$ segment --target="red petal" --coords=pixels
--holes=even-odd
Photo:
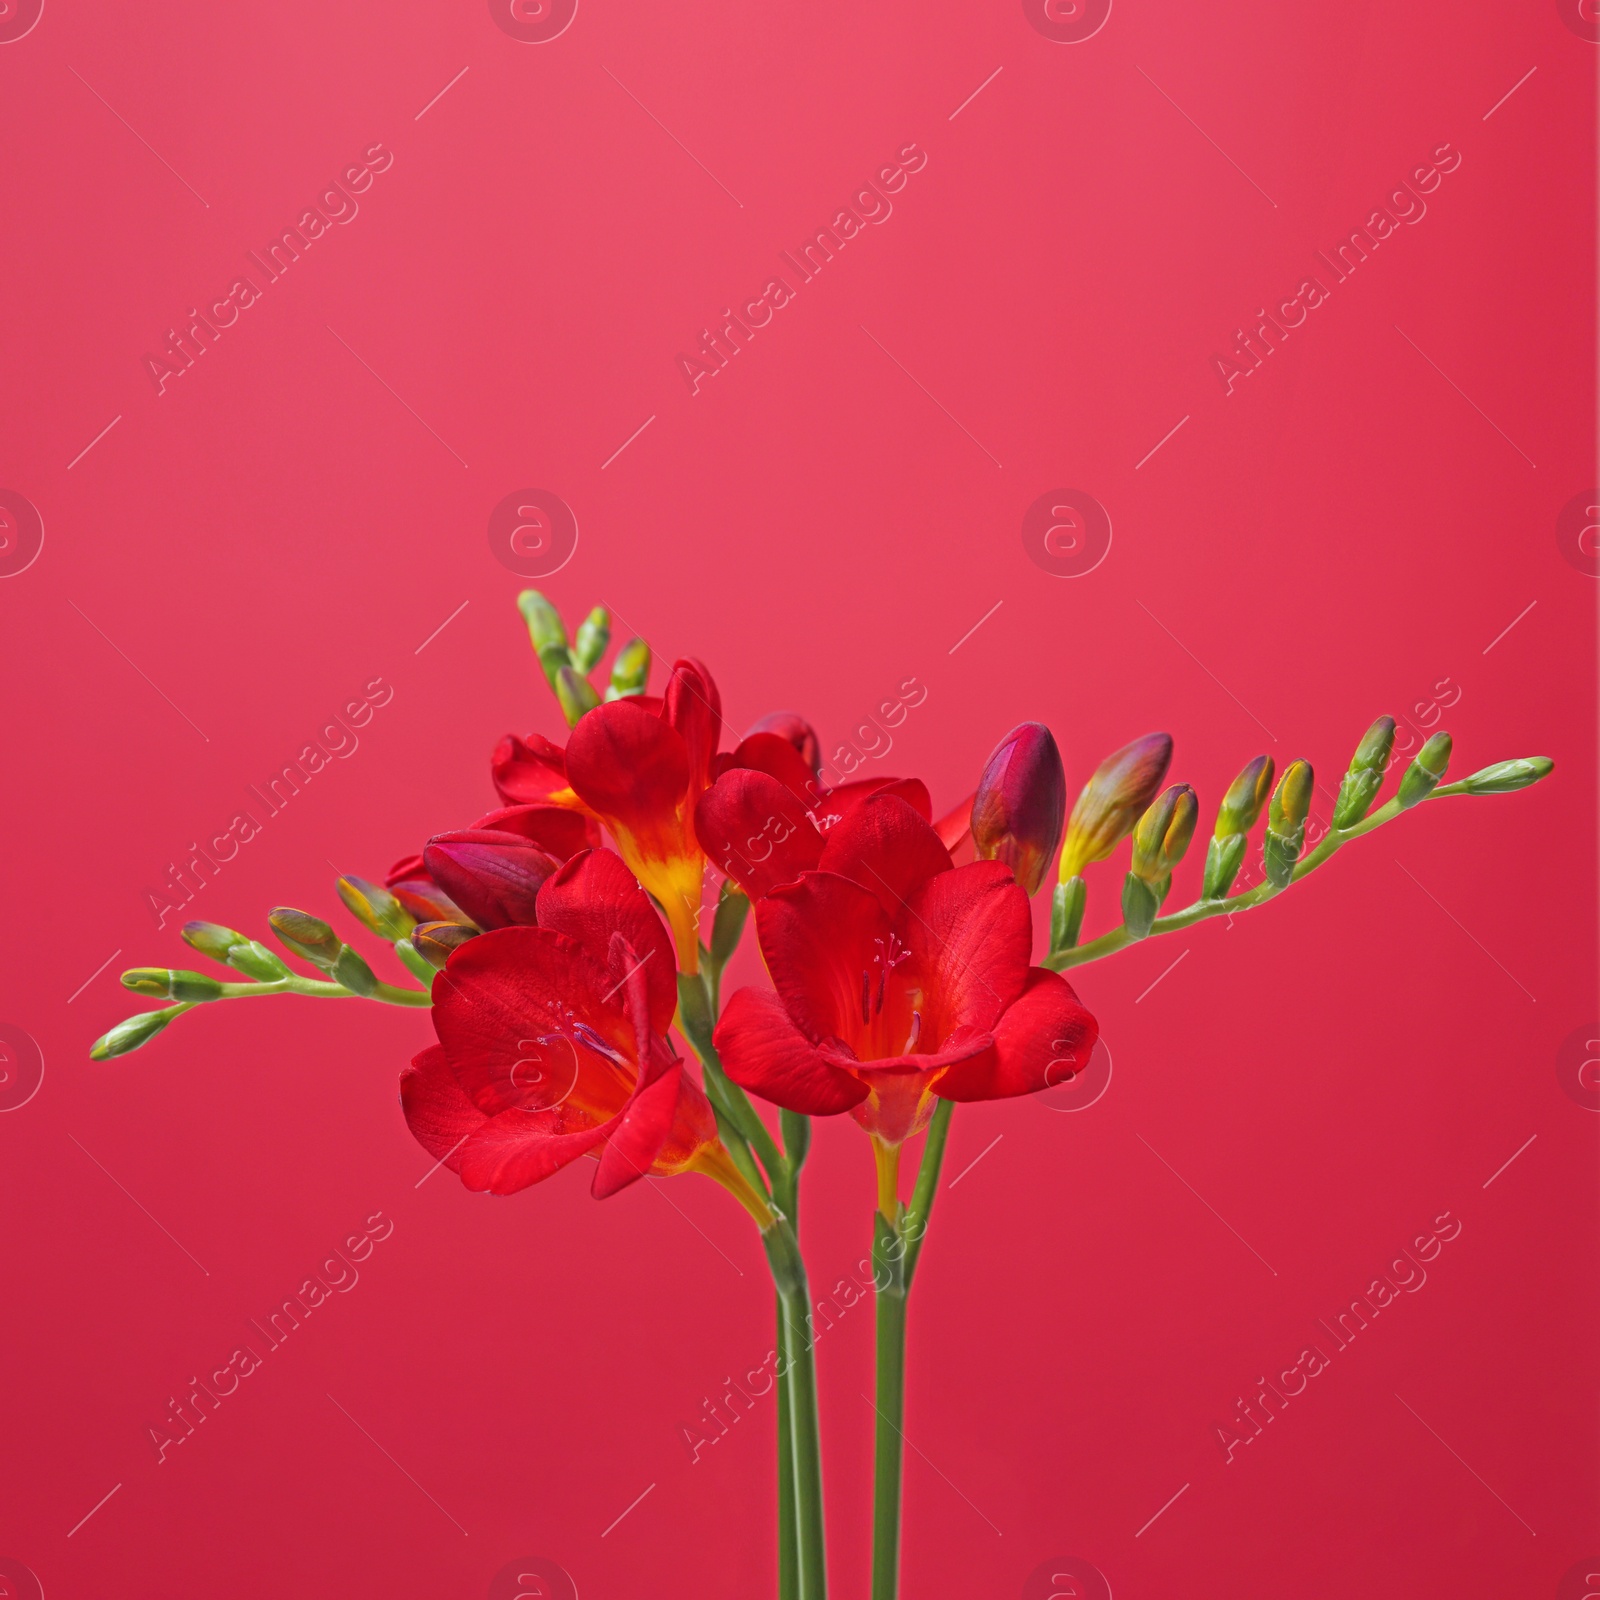
[[[433,984],[434,1025],[460,1085],[479,1109],[491,1116],[513,1107],[560,1110],[566,1118],[601,1123],[621,1111],[633,1089],[638,1074],[636,1032],[608,970],[569,936],[544,928],[516,927],[483,934],[457,949]]]
[[[650,1172],[671,1131],[678,1104],[682,1078],[682,1063],[675,1063],[652,1083],[638,1091],[621,1117],[609,1127],[607,1142],[591,1189],[595,1199],[605,1199]]]
[[[755,906],[759,941],[775,986],[794,1025],[815,1044],[840,1039],[863,1057],[876,1053],[864,1041],[869,1031],[869,1013],[877,997],[883,959],[888,951],[893,926],[874,896],[857,884],[834,873],[816,871],[771,893]]]
[[[431,1156],[458,1172],[460,1165],[458,1151],[464,1140],[488,1120],[465,1094],[451,1069],[446,1051],[436,1043],[419,1052],[401,1074],[400,1089],[402,1107],[409,1129]]]
[[[510,1110],[486,1121],[461,1149],[458,1170],[466,1188],[503,1195],[514,1193],[547,1178],[571,1162],[592,1151],[606,1137],[603,1126],[566,1133],[558,1130],[558,1118],[551,1113]]]
[[[931,817],[931,801],[925,785],[918,779],[884,779],[874,778],[841,785],[826,792],[814,809],[814,819],[825,834],[835,828],[867,798],[880,794],[890,794],[902,799],[926,821]]]
[[[952,868],[951,858],[929,824],[906,801],[894,795],[875,794],[864,799],[828,834],[818,869],[847,877],[875,894],[891,918],[898,917],[905,899],[931,877]]]
[[[730,997],[713,1038],[729,1077],[746,1089],[786,1109],[810,1115],[831,1115],[847,1110],[865,1099],[868,1090],[849,1072],[830,1064],[794,1025],[776,993],[746,987]]]
[[[473,829],[487,829],[516,834],[531,841],[559,861],[564,861],[581,851],[594,847],[601,842],[600,830],[592,818],[573,809],[559,806],[528,804],[501,808],[480,818],[472,824]]]
[[[537,899],[538,925],[573,937],[619,988],[614,998],[620,1003],[628,966],[617,969],[613,960],[612,936],[620,934],[633,954],[632,964],[640,965],[649,1001],[650,1033],[665,1035],[677,1006],[677,975],[671,939],[651,901],[622,860],[609,849],[596,849],[573,858],[544,884]]]
[[[824,841],[810,820],[805,802],[781,781],[764,770],[738,769],[728,771],[699,800],[695,815],[695,834],[710,860],[754,901],[817,865]],[[765,738],[789,748],[771,734]]]
[[[633,835],[647,855],[671,856],[682,831],[677,812],[686,799],[690,777],[689,751],[683,738],[663,720],[624,699],[599,706],[582,716],[566,749],[568,772],[572,786],[583,802],[609,822]]]
[[[509,734],[501,740],[492,757],[491,770],[496,789],[508,804],[537,803],[568,787],[563,752],[559,746],[535,733],[523,740]]]
[[[994,1048],[946,1071],[934,1086],[939,1097],[959,1102],[1001,1098],[1036,1092],[1086,1067],[1099,1031],[1096,1021],[1078,1001],[1069,984],[1058,974],[1032,967],[1022,996],[1008,1009],[995,1030]]]
[[[976,791],[933,824],[941,841],[952,854],[971,837],[971,814],[976,795]]]
[[[552,856],[518,835],[485,829],[443,833],[430,841],[423,854],[428,873],[478,926],[491,929],[534,922],[537,891],[559,865]]]
[[[940,1045],[994,1029],[1002,1015],[1022,992],[1029,972],[1032,932],[1028,898],[1007,868],[997,862],[979,862],[935,876],[911,896],[897,930],[911,952],[921,980],[924,998],[923,1037]]]
[[[757,732],[746,736],[731,755],[718,759],[726,764],[720,770],[749,769],[762,771],[781,782],[809,808],[817,804],[823,795],[812,769],[788,740],[773,732]]]
[[[683,658],[676,662],[665,689],[665,721],[682,736],[688,752],[693,796],[710,787],[721,731],[721,712],[719,691],[708,670],[697,659]]]

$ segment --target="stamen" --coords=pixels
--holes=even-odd
[[[909,1036],[901,1054],[910,1054],[915,1051],[920,1035],[922,1024],[922,1016],[920,1012],[913,1010],[912,1015],[912,1022]]]

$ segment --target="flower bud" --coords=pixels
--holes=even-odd
[[[979,859],[999,861],[1010,867],[1019,884],[1031,896],[1041,884],[1062,837],[1066,805],[1066,780],[1058,748],[1048,728],[1038,723],[1023,723],[1007,734],[991,753],[978,786],[971,813],[971,830]]]
[[[1464,794],[1485,795],[1510,793],[1532,785],[1550,774],[1554,763],[1546,756],[1508,760],[1480,770],[1450,787]]]
[[[165,1028],[177,1013],[176,1007],[140,1014],[127,1018],[96,1041],[90,1051],[90,1059],[98,1061],[109,1059],[129,1053],[141,1047]]]
[[[714,916],[710,948],[711,958],[718,969],[726,965],[738,946],[750,907],[750,900],[729,880],[725,880],[720,891]]]
[[[1262,755],[1251,760],[1230,785],[1220,804],[1213,837],[1220,839],[1233,835],[1248,833],[1259,817],[1271,792],[1275,768],[1272,758]]]
[[[428,874],[473,921],[484,929],[515,925],[534,925],[537,891],[556,870],[559,862],[520,835],[489,829],[473,829],[441,834],[429,842],[423,854]]]
[[[562,666],[569,665],[571,660],[566,631],[558,612],[540,592],[526,589],[518,595],[518,606],[524,618],[532,644],[547,678],[554,687],[557,674]]]
[[[1052,897],[1050,949],[1052,954],[1073,947],[1078,941],[1086,905],[1086,882],[1081,876],[1075,876],[1057,884]]]
[[[560,667],[553,681],[557,699],[569,726],[575,726],[581,717],[600,703],[597,693],[585,677],[571,665]]]
[[[1440,732],[1429,738],[1418,753],[1403,777],[1396,797],[1402,810],[1410,808],[1428,796],[1441,780],[1447,769],[1454,742],[1448,733]]]
[[[378,979],[365,959],[354,949],[346,945],[341,950],[331,969],[331,977],[355,994],[364,996],[372,994],[378,988]]]
[[[276,954],[263,945],[234,930],[217,924],[201,921],[190,921],[181,929],[182,937],[196,950],[257,980],[273,981],[292,976],[291,971]]]
[[[1079,795],[1069,819],[1061,854],[1059,878],[1063,882],[1080,875],[1085,865],[1106,858],[1121,839],[1130,832],[1159,789],[1172,757],[1172,738],[1166,733],[1153,733],[1136,740],[1109,756],[1099,767]]]
[[[815,775],[820,775],[821,763],[821,750],[819,737],[811,724],[797,713],[790,711],[779,711],[763,717],[745,733],[746,739],[758,733],[772,733],[784,739],[793,746]]]
[[[202,954],[224,964],[229,963],[229,951],[235,946],[248,942],[245,935],[222,925],[197,920],[186,923],[181,930],[181,935],[185,941]]]
[[[647,687],[651,664],[651,651],[645,640],[635,637],[621,648],[614,659],[609,686],[604,697],[608,701],[643,693]]]
[[[345,906],[367,929],[392,942],[405,938],[415,924],[415,920],[395,896],[386,889],[358,877],[346,876],[337,881],[337,891]]]
[[[1309,813],[1314,787],[1314,773],[1309,763],[1298,759],[1287,768],[1270,801],[1266,831],[1263,843],[1263,868],[1269,884],[1276,890],[1287,887],[1304,845],[1305,824]]]
[[[120,980],[126,988],[140,994],[176,1000],[197,1002],[214,1000],[222,997],[222,986],[217,980],[193,971],[155,968],[136,968],[123,972]]]
[[[1202,898],[1208,900],[1220,899],[1227,895],[1244,861],[1248,848],[1248,836],[1242,832],[1212,838],[1208,845],[1204,869]]]
[[[1138,939],[1147,936],[1151,930],[1165,892],[1165,885],[1154,885],[1131,872],[1125,876],[1122,898],[1124,925],[1131,937]]]
[[[451,953],[477,934],[477,930],[459,923],[442,921],[419,924],[410,935],[413,948],[423,957],[430,967],[436,970],[444,967]]]
[[[1198,803],[1195,791],[1187,783],[1170,787],[1144,812],[1134,830],[1131,874],[1153,886],[1163,885],[1188,848],[1197,823]]]
[[[1347,829],[1364,818],[1381,787],[1392,749],[1396,725],[1394,719],[1386,716],[1377,719],[1364,736],[1353,755],[1349,768],[1340,785],[1333,812],[1332,824],[1335,829]]]
[[[331,968],[344,945],[328,923],[305,912],[293,908],[277,907],[269,913],[268,922],[282,943],[293,953],[324,969]]]
[[[410,974],[425,986],[430,986],[435,967],[418,949],[413,940],[412,934],[393,943],[393,947],[397,958]]]
[[[610,639],[610,614],[604,606],[595,606],[577,630],[572,653],[574,662],[579,672],[587,674],[598,664],[604,654]]]

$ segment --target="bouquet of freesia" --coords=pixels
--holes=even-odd
[[[700,1174],[725,1188],[758,1227],[776,1290],[778,1596],[821,1600],[827,1580],[813,1335],[798,1221],[811,1117],[849,1114],[867,1135],[878,1180],[871,1244],[878,1321],[873,1600],[897,1595],[907,1303],[933,1209],[951,1117],[960,1102],[1030,1095],[1085,1070],[1099,1030],[1062,972],[1207,918],[1251,909],[1283,893],[1345,846],[1427,800],[1519,790],[1550,773],[1547,758],[1508,760],[1444,785],[1452,741],[1439,732],[1415,750],[1391,799],[1375,805],[1395,753],[1396,722],[1381,716],[1361,740],[1338,789],[1327,830],[1307,848],[1314,773],[1305,761],[1250,760],[1222,798],[1206,853],[1200,899],[1163,915],[1172,877],[1199,823],[1199,798],[1186,783],[1163,788],[1173,741],[1150,733],[1105,759],[1067,813],[1066,774],[1049,730],[1026,723],[1001,738],[968,799],[940,813],[918,779],[824,783],[816,733],[795,713],[771,715],[725,751],[718,688],[704,665],[678,660],[659,698],[647,694],[651,651],[637,638],[617,650],[603,693],[592,681],[609,648],[609,616],[597,607],[570,638],[556,610],[532,590],[519,598],[537,656],[571,730],[565,749],[537,735],[504,738],[491,761],[501,806],[461,829],[438,833],[377,883],[341,877],[337,890],[350,915],[391,949],[411,981],[389,983],[321,917],[280,907],[267,918],[282,947],[316,973],[303,976],[264,943],[215,923],[189,922],[183,938],[237,977],[146,967],[122,975],[128,989],[172,1002],[119,1024],[93,1046],[96,1060],[136,1050],[197,1004],[281,994],[351,998],[429,1009],[435,1038],[400,1074],[404,1118],[419,1143],[471,1190],[513,1194],[590,1157],[594,1197],[604,1199],[647,1175]],[[1133,835],[1117,927],[1085,943],[1086,868]],[[722,996],[722,978],[751,912],[771,985]],[[1030,898],[1043,888],[1056,862],[1049,950],[1033,964]],[[1236,890],[1254,828],[1264,815],[1258,883]],[[907,1183],[901,1151],[922,1134],[920,1162]]]

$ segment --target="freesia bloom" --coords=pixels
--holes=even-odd
[[[1066,779],[1057,745],[1048,728],[1038,723],[1023,723],[1006,735],[988,759],[971,809],[970,826],[979,859],[996,859],[1010,867],[1024,890],[1031,896],[1042,884],[1062,837],[1066,805]]]
[[[401,1099],[407,1123],[421,1144],[473,1190],[510,1194],[542,1180],[583,1155],[598,1158],[592,1193],[604,1199],[645,1175],[701,1171],[729,1187],[764,1227],[772,1216],[738,1173],[719,1139],[711,1107],[666,1038],[678,999],[671,942],[647,896],[616,854],[601,848],[576,856],[545,880],[537,893],[537,925],[494,928],[456,949],[434,981],[432,1015],[439,1042],[419,1053],[401,1078]]]
[[[708,670],[695,660],[677,661],[662,697],[630,696],[595,707],[579,719],[564,750],[539,736],[504,739],[493,757],[493,776],[501,797],[512,803],[539,803],[578,810],[604,824],[624,861],[665,912],[672,928],[679,962],[686,972],[697,971],[704,856],[694,832],[695,804],[712,782],[721,728],[720,697]]]
[[[884,1146],[896,1146],[926,1126],[936,1098],[959,1102],[1034,1093],[1087,1063],[1098,1028],[1063,977],[1030,965],[1031,922],[1027,895],[1004,864],[992,860],[956,867],[931,825],[899,796],[881,793],[865,797],[826,835],[813,869],[766,893],[755,908],[759,941],[777,992],[745,988],[731,997],[714,1036],[728,1076],[758,1095],[793,1111],[822,1115],[847,1111]]]

